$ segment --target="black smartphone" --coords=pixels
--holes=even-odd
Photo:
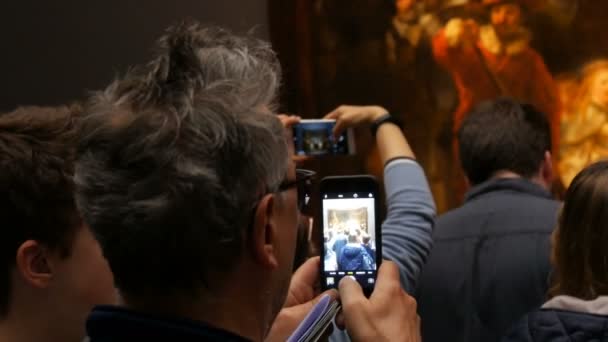
[[[355,154],[355,150],[354,135],[351,128],[346,130],[337,138],[333,137],[333,129],[335,125],[335,120],[319,119],[317,120],[301,120],[301,122],[293,127],[293,135],[295,154],[300,155],[320,156],[325,155],[351,155]]]
[[[336,176],[326,177],[321,180],[319,187],[321,218],[320,240],[322,244],[321,277],[321,284],[324,289],[337,288],[340,280],[346,276],[350,276],[357,280],[363,289],[364,293],[369,296],[375,286],[377,271],[382,260],[379,191],[378,183],[374,177],[366,175],[356,176]]]

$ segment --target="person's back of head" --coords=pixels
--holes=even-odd
[[[462,167],[470,183],[476,185],[484,182],[496,176],[502,172],[509,172],[525,178],[538,180],[544,187],[549,187],[552,181],[551,146],[551,135],[549,122],[545,114],[539,112],[530,105],[522,104],[508,98],[501,98],[496,100],[485,102],[477,106],[465,119],[458,131],[459,155]]]
[[[283,125],[272,112],[280,80],[279,64],[269,44],[249,36],[237,36],[218,28],[205,28],[193,23],[171,27],[160,40],[158,56],[148,65],[136,68],[91,98],[85,111],[84,136],[80,144],[76,168],[77,200],[84,217],[100,242],[126,306],[139,310],[187,317],[208,322],[250,337],[249,326],[225,320],[241,320],[242,313],[257,307],[256,319],[273,319],[283,303],[291,272],[296,235],[297,209],[286,190],[293,186],[282,188],[287,178],[295,178],[294,166],[290,163]],[[216,305],[206,310],[201,308],[206,302]],[[270,310],[265,307],[269,298],[272,302]]]
[[[608,161],[602,161],[587,167],[576,176],[567,190],[558,225],[553,238],[553,254],[552,261],[555,267],[556,275],[553,286],[550,291],[551,296],[565,295],[587,300],[592,300],[599,296],[608,296],[608,251],[607,247],[608,241]]]
[[[359,238],[359,236],[353,231],[351,231],[348,236],[348,243],[360,243]]]
[[[21,107],[14,111],[0,116],[0,218],[4,224],[0,241],[0,339],[13,341],[26,340],[46,340],[79,341],[84,337],[84,320],[93,305],[113,302],[114,296],[111,274],[98,246],[88,229],[84,226],[76,208],[73,193],[73,160],[76,147],[77,129],[75,108]]]

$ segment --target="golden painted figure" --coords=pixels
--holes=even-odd
[[[452,18],[433,39],[433,49],[435,60],[452,75],[459,95],[459,103],[454,115],[453,131],[456,133],[463,119],[477,104],[501,96],[513,97],[519,101],[531,104],[548,116],[551,122],[554,147],[558,146],[560,131],[559,127],[560,121],[559,117],[561,108],[556,86],[542,56],[530,44],[533,35],[525,25],[525,17],[531,10],[531,0],[481,0],[490,23],[483,25],[472,19]],[[457,146],[455,135],[453,145]],[[470,1],[457,1],[465,3]]]
[[[608,158],[608,59],[602,59],[590,63],[583,68],[582,79],[573,107],[573,113],[569,116],[565,117],[562,123],[562,132],[560,153],[559,170],[563,184],[567,187],[577,173],[590,164],[599,160]]]

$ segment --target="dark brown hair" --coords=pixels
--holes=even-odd
[[[602,295],[608,295],[608,161],[602,161],[589,166],[579,173],[574,179],[566,193],[563,207],[560,215],[558,227],[553,242],[553,261],[556,273],[553,285],[549,292],[550,296],[565,295],[571,296],[585,300],[590,300]]]
[[[551,150],[551,135],[549,122],[545,114],[538,111],[532,106],[527,104],[521,104],[513,99],[505,98],[480,103],[464,120],[458,132],[458,139],[461,165],[470,182],[474,185],[487,181],[498,171],[507,170],[527,178],[531,177],[538,172],[546,152]]]
[[[16,251],[25,240],[35,240],[50,248],[59,250],[63,255],[68,256],[74,235],[80,225],[80,219],[76,209],[73,194],[73,163],[76,134],[75,116],[78,108],[66,108],[21,107],[10,113],[0,115],[0,218],[2,226],[0,241],[0,317],[5,316],[9,310],[11,286],[11,270],[15,264]]]

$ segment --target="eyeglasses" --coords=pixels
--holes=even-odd
[[[297,187],[297,202],[298,210],[301,212],[307,208],[310,200],[310,194],[312,190],[313,179],[316,174],[314,171],[303,169],[296,169],[296,179],[289,181],[285,181],[279,185],[278,192],[286,191],[294,187]]]
[[[310,209],[307,207],[310,199],[310,194],[312,190],[312,180],[316,174],[314,171],[302,169],[296,169],[296,179],[290,181],[284,180],[279,186],[277,190],[279,193],[290,189],[297,186],[297,206],[300,213],[311,215]],[[248,225],[248,231],[250,231],[253,224],[254,216],[259,203],[260,197],[252,207],[251,214]]]

